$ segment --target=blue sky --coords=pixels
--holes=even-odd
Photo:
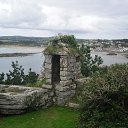
[[[53,36],[57,34],[58,33],[69,34],[73,34],[78,38],[88,38],[92,39],[101,38],[111,39],[120,38],[128,38],[128,0],[0,0],[0,36],[7,35],[11,35],[34,36]]]

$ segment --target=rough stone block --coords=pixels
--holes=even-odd
[[[70,58],[70,63],[76,63],[76,59],[74,58]]]
[[[63,86],[58,85],[54,88],[58,91],[61,92],[68,91],[69,90],[69,86],[61,87]]]
[[[44,65],[45,70],[46,69],[51,69],[52,68],[52,64],[46,63]]]
[[[66,67],[62,67],[61,66],[60,71],[68,71],[68,68]]]
[[[80,105],[75,103],[69,103],[68,107],[69,106],[71,108],[75,108],[76,109],[80,108]]]
[[[51,79],[52,75],[52,74],[45,72],[45,78],[47,79]]]
[[[72,82],[72,80],[67,80],[69,81],[60,81],[60,85],[62,86],[66,86],[71,84]]]
[[[52,60],[52,55],[45,55],[45,62],[51,64]]]
[[[53,85],[50,85],[46,84],[48,85],[45,84],[41,86],[43,87],[41,88],[48,89],[52,89]]]
[[[54,96],[54,92],[52,90],[49,94],[50,97],[53,97]]]
[[[76,84],[72,84],[70,85],[71,89],[76,89]]]
[[[76,91],[75,90],[71,90],[71,93],[70,97],[73,97],[74,96]]]
[[[44,68],[44,73],[48,73],[51,74],[52,73],[52,69]]]
[[[61,81],[66,81],[70,78],[67,77],[60,76]]]
[[[68,65],[68,63],[67,56],[63,56],[65,57],[61,57],[60,60],[60,67],[67,67]]]
[[[46,79],[46,84],[51,84],[51,79]]]
[[[65,71],[60,71],[60,76],[67,76],[71,75],[71,72]]]
[[[71,93],[71,91],[59,92],[61,91],[56,91],[56,93],[57,97],[62,98],[70,97]]]
[[[27,87],[20,86],[16,86],[12,85],[14,86],[9,85],[9,86],[0,85],[1,90],[0,91],[0,114],[20,114],[25,112],[30,109],[30,110],[33,109],[37,109],[41,107],[44,107],[46,104],[46,102],[49,98],[47,92],[46,94],[46,89],[37,88]]]

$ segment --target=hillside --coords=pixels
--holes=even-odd
[[[35,46],[40,46],[41,44],[45,44],[47,40],[48,40],[52,37],[32,37],[18,36],[0,36],[0,44],[5,45],[20,45]]]

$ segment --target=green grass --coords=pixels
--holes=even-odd
[[[62,107],[54,107],[56,106],[47,109],[44,109],[28,113],[20,115],[17,115],[5,117],[0,117],[0,128],[75,128],[75,127],[77,123],[79,112],[77,111]]]

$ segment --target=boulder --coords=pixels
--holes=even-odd
[[[43,108],[44,107],[47,105],[47,102],[49,99],[47,92],[47,90],[46,89],[36,88],[29,87],[17,86],[14,85],[10,86],[0,85],[0,114],[19,114],[24,113],[28,111],[37,109],[41,107]]]

